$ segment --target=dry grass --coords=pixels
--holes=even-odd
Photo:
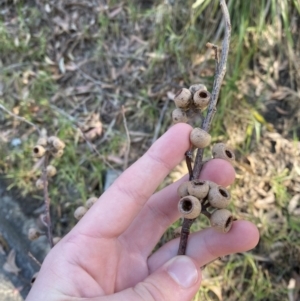
[[[16,114],[23,116],[51,134],[56,134],[67,143],[66,154],[58,164],[59,174],[49,185],[57,234],[64,234],[74,223],[72,216],[74,208],[92,194],[99,195],[102,191],[106,169],[122,169],[127,155],[126,134],[123,124],[122,109],[124,104],[131,145],[129,163],[134,162],[171,123],[170,114],[174,106],[169,100],[178,88],[202,81],[211,89],[215,64],[204,46],[207,41],[218,42],[222,35],[221,13],[217,1],[147,1],[139,2],[133,0],[121,3],[117,1],[65,1],[53,0],[43,4],[38,1],[0,1],[0,102]],[[213,127],[214,141],[227,141],[237,152],[237,182],[232,191],[234,198],[232,209],[238,217],[254,221],[260,229],[262,239],[254,252],[233,255],[208,267],[205,271],[205,281],[195,300],[298,300],[300,246],[299,200],[300,188],[299,141],[300,55],[299,20],[300,8],[297,0],[239,1],[228,1],[232,19],[233,34],[226,81],[222,90],[215,123]],[[40,193],[36,192],[33,183],[38,176],[29,152],[37,137],[33,128],[0,112],[0,171],[8,180],[8,189],[15,187],[42,204]],[[164,183],[169,183],[187,171],[183,165],[178,167]],[[92,147],[82,139],[81,130],[89,137],[93,136]],[[170,239],[173,226],[163,238],[162,242]],[[200,220],[194,228],[199,229],[207,224]],[[295,279],[294,289],[289,291],[293,283]]]

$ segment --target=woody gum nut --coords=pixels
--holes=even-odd
[[[190,182],[184,182],[178,187],[177,192],[178,196],[181,198],[189,195],[188,190],[188,183]]]
[[[211,226],[221,233],[226,233],[231,229],[233,221],[233,217],[230,211],[229,211],[225,209],[222,209],[214,211],[211,215],[210,220],[210,222]]]
[[[186,123],[188,120],[188,118],[185,112],[181,109],[178,108],[176,109],[172,112],[172,119],[175,125],[176,124],[181,122],[182,123]]]
[[[53,244],[56,245],[61,239],[61,237],[54,237],[53,240]]]
[[[63,149],[60,149],[56,151],[51,153],[54,158],[58,158],[62,157],[63,153],[64,153]]]
[[[32,241],[38,239],[41,235],[41,234],[38,230],[34,228],[30,228],[28,232],[28,239]]]
[[[86,205],[85,205],[87,209],[89,209],[95,204],[98,199],[97,197],[93,197],[89,198],[86,202]]]
[[[188,183],[187,187],[189,195],[195,196],[196,197],[200,200],[201,200],[207,196],[209,190],[209,186],[207,182],[206,184],[206,181],[196,180],[195,180],[188,182]]]
[[[216,183],[208,180],[206,182],[208,183],[209,187],[209,189],[211,189],[215,187],[216,187],[220,186]]]
[[[37,158],[39,158],[43,156],[44,156],[44,155],[46,151],[44,147],[40,145],[36,145],[35,147],[34,145],[33,152],[33,156]]]
[[[54,177],[52,176],[56,175],[57,171],[55,167],[51,165],[48,165],[46,168],[46,172],[48,177]]]
[[[54,136],[50,136],[47,140],[47,142],[57,150],[61,150],[62,149],[65,147],[65,143],[61,141],[58,137]]]
[[[65,147],[65,143],[59,139],[57,139],[53,141],[53,147],[58,150],[64,149]]]
[[[223,159],[227,161],[231,162],[235,161],[235,156],[234,152],[223,143],[218,143],[214,145],[212,149],[212,154],[214,158],[218,158]]]
[[[182,216],[187,219],[194,219],[198,217],[200,215],[202,206],[201,205],[200,201],[197,198],[193,196],[188,196],[181,198],[178,204],[178,209]]]
[[[193,98],[194,104],[197,109],[199,109],[203,110],[207,107],[209,103],[211,98],[211,95],[207,90],[201,89],[199,90],[198,90],[194,93]]]
[[[204,148],[208,146],[210,144],[211,140],[211,136],[205,131],[200,128],[195,128],[191,131],[190,136],[190,140],[193,145],[198,148]]]
[[[85,207],[81,206],[77,208],[74,213],[74,217],[78,220],[79,220],[84,216],[87,211],[87,209]]]
[[[218,186],[210,189],[208,195],[208,200],[211,206],[215,208],[219,208],[221,209],[225,208],[229,205],[230,201],[230,194],[228,190],[220,186]]]
[[[188,109],[191,103],[192,98],[192,94],[188,89],[184,88],[181,88],[176,94],[174,98],[174,101],[177,108],[180,108],[186,110]]]
[[[42,190],[44,187],[44,181],[42,179],[38,179],[36,182],[36,188]]]
[[[191,85],[189,88],[190,91],[193,95],[196,91],[201,90],[207,90],[207,87],[205,85],[201,84],[193,84],[195,85]]]
[[[39,145],[46,147],[47,145],[47,138],[43,137],[42,137],[38,139],[37,144],[38,145]]]

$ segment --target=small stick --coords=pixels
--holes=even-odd
[[[207,132],[209,132],[213,118],[216,112],[216,107],[220,90],[226,71],[226,67],[229,49],[230,42],[231,28],[230,18],[227,6],[225,0],[220,0],[220,3],[224,19],[225,19],[225,31],[224,38],[222,44],[222,51],[220,61],[219,60],[219,50],[217,46],[210,43],[207,44],[207,46],[212,48],[215,52],[216,65],[215,70],[215,74],[211,98],[208,108],[207,114],[202,124],[201,128]],[[193,224],[194,220],[188,220],[184,219],[180,240],[178,252],[178,255],[185,255],[186,251],[187,243],[191,225]],[[199,178],[201,170],[203,166],[203,157],[204,149],[198,149],[196,157],[193,171],[192,176],[190,172],[190,178],[197,179]],[[204,207],[201,212],[208,217],[210,217],[210,213]]]
[[[193,151],[192,149],[188,151],[185,154],[186,164],[188,169],[189,175],[189,181],[192,181],[193,179],[193,174],[192,161],[192,157]]]
[[[34,255],[30,252],[28,252],[28,255],[40,268],[41,266],[42,265]]]
[[[184,219],[181,232],[180,239],[180,243],[177,255],[185,255],[187,244],[188,239],[190,231],[190,228],[195,220],[196,219],[188,219],[184,218]]]
[[[152,140],[152,144],[157,140],[161,127],[165,114],[169,104],[170,99],[168,98],[165,102],[163,107],[160,113],[159,119],[156,126],[154,135],[153,136]]]
[[[130,136],[127,125],[127,122],[125,114],[125,109],[123,105],[122,107],[122,111],[123,121],[126,133],[127,139],[127,144],[125,156],[124,161],[123,169],[125,170],[128,166],[128,161],[130,150],[131,141]]]
[[[214,80],[212,93],[211,96],[211,100],[209,105],[207,114],[202,124],[202,129],[209,132],[213,118],[216,112],[216,107],[220,90],[226,71],[226,67],[229,49],[231,31],[231,27],[229,14],[228,9],[226,5],[225,0],[220,0],[220,3],[224,18],[225,18],[225,35],[222,44],[222,50],[220,63],[216,62],[216,72]],[[195,162],[193,173],[196,180],[200,175],[202,165],[203,153],[203,149],[198,149],[196,157]]]
[[[49,159],[49,155],[46,151],[43,167],[42,173],[42,177],[44,188],[43,188],[45,207],[45,217],[44,222],[46,223],[47,229],[47,236],[50,247],[53,248],[54,244],[53,241],[52,230],[52,226],[50,212],[50,202],[48,190],[47,168],[47,167]]]
[[[23,117],[17,115],[13,113],[7,109],[2,105],[0,103],[0,108],[11,116],[15,118],[16,119],[17,119],[30,125],[35,128],[38,132],[41,137],[41,132],[39,128],[33,123],[29,121]]]

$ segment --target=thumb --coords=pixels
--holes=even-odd
[[[191,301],[199,288],[201,280],[201,274],[200,270],[192,259],[186,256],[177,256],[166,263],[143,281],[139,283],[135,286],[110,296],[104,298],[105,301],[114,301],[118,300],[131,301],[161,301],[165,300],[180,301]]]

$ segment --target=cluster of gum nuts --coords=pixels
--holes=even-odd
[[[172,112],[173,123],[177,123],[181,122],[186,123],[188,120],[188,115],[189,111],[195,111],[199,110],[202,111],[208,107],[210,101],[211,95],[207,90],[206,86],[202,84],[194,84],[188,88],[183,88],[178,91],[174,97],[174,102],[177,108]]]
[[[182,216],[187,219],[195,219],[202,213],[210,219],[211,226],[223,233],[228,232],[232,226],[233,218],[232,214],[226,209],[230,202],[230,194],[227,189],[210,181],[192,180],[181,184],[178,189],[178,194],[180,198],[178,205],[178,209]],[[177,92],[174,98],[174,102],[177,108],[172,112],[172,118],[174,123],[184,122],[185,124],[188,120],[188,113],[192,111],[202,111],[206,109],[210,103],[211,95],[203,84],[194,84],[188,88],[183,88]],[[209,145],[211,141],[211,137],[207,132],[200,128],[194,128],[190,134],[190,140],[194,148],[203,149]],[[232,162],[236,159],[232,150],[222,143],[218,143],[214,145],[212,150],[213,158],[220,158]]]
[[[86,213],[96,202],[99,199],[96,197],[91,197],[86,201],[85,206],[79,206],[74,212],[74,217],[78,220],[80,220]]]
[[[41,158],[48,154],[53,158],[59,158],[63,155],[65,146],[65,143],[57,137],[55,136],[51,136],[49,137],[40,137],[37,142],[33,149],[33,157],[37,158]],[[47,178],[49,178],[55,176],[57,172],[56,168],[52,165],[48,165],[46,168]],[[42,178],[39,178],[36,182],[36,187],[41,190],[44,188],[44,182]]]
[[[191,181],[183,182],[179,187],[177,191],[180,198],[178,205],[178,209],[182,216],[187,219],[195,219],[202,213],[209,217],[211,226],[220,232],[227,233],[230,229],[234,220],[231,212],[226,209],[225,208],[229,205],[231,196],[227,189],[213,182],[200,180],[193,180]],[[232,150],[227,147],[224,143],[218,143],[213,146],[212,152],[213,158],[218,158],[223,159],[231,163],[235,160],[235,156]]]

